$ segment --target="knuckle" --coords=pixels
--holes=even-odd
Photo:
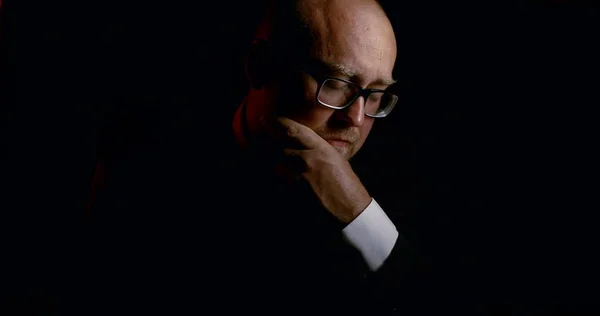
[[[300,131],[299,130],[296,126],[290,126],[286,128],[286,132],[287,136],[292,137],[296,137],[298,136]]]

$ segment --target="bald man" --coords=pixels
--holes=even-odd
[[[246,72],[251,88],[232,120],[237,151],[228,155],[231,165],[237,166],[231,176],[237,178],[234,200],[241,201],[243,212],[238,212],[236,231],[244,233],[244,241],[233,246],[253,261],[244,263],[255,277],[242,276],[242,288],[253,294],[264,294],[264,301],[253,301],[260,310],[272,304],[280,305],[290,311],[300,307],[315,311],[326,309],[338,312],[361,311],[369,313],[394,311],[410,305],[411,262],[407,245],[393,224],[353,171],[349,161],[363,146],[376,120],[384,119],[392,111],[398,99],[388,88],[395,83],[392,73],[396,57],[396,43],[393,29],[382,7],[373,0],[339,0],[333,1],[302,0],[273,2],[257,32],[247,59]],[[253,288],[260,283],[261,289]]]
[[[374,123],[390,114],[398,99],[389,89],[395,82],[392,73],[396,57],[396,41],[390,22],[379,4],[372,0],[279,0],[273,2],[258,29],[247,56],[246,72],[250,88],[239,108],[233,109],[219,127],[212,127],[211,134],[193,134],[186,127],[180,132],[161,134],[162,151],[156,152],[144,142],[114,155],[104,166],[110,171],[89,218],[90,235],[85,262],[92,280],[81,278],[82,288],[75,291],[82,305],[103,315],[158,314],[212,314],[216,311],[238,314],[308,315],[326,312],[332,315],[377,315],[411,310],[416,292],[412,257],[408,245],[371,193],[362,184],[349,162],[364,144]],[[227,85],[215,80],[215,73],[207,76],[207,86],[215,86],[214,101],[207,101],[204,108],[207,117],[224,106],[222,87]],[[200,117],[193,117],[194,124],[198,124]],[[77,315],[96,315],[78,311]]]

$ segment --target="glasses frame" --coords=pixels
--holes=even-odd
[[[336,110],[342,110],[347,108],[353,104],[358,98],[362,96],[366,103],[370,94],[378,92],[383,93],[388,93],[393,95],[397,98],[399,97],[392,93],[388,91],[381,89],[363,88],[351,81],[340,78],[329,76],[316,76],[309,73],[309,75],[316,79],[318,85],[317,92],[315,96],[316,101],[320,104],[328,108]],[[319,100],[319,96],[324,84],[328,80],[337,80],[351,85],[356,88],[358,92],[348,103],[343,106],[335,106],[329,105]],[[373,118],[383,118],[387,116],[393,109],[397,105],[397,100],[387,111],[379,115],[375,115],[369,114],[365,112],[365,116]]]
[[[317,81],[318,87],[315,96],[316,103],[317,102],[324,107],[336,110],[342,110],[347,108],[355,102],[359,97],[363,96],[366,102],[369,95],[375,92],[389,93],[393,95],[398,99],[397,95],[385,90],[381,89],[362,88],[362,87],[351,81],[332,76],[319,75],[315,68],[311,64],[310,62],[304,61],[299,62],[293,58],[287,56],[275,53],[273,56],[283,61],[286,66],[294,65],[298,70],[307,74]],[[347,83],[357,88],[358,92],[352,100],[343,106],[339,107],[329,105],[319,100],[319,96],[324,84],[328,79],[337,80]],[[388,116],[395,107],[397,103],[397,101],[385,112],[378,115],[372,115],[365,112],[365,116],[372,118],[384,118]],[[279,52],[279,50],[275,50],[275,52]]]

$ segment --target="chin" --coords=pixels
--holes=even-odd
[[[343,157],[347,160],[351,160],[350,159],[353,155],[353,154],[350,148],[346,147],[342,147],[334,146],[334,147],[342,157]]]

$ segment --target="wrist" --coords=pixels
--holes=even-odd
[[[355,219],[369,206],[372,201],[372,197],[365,191],[360,194],[356,195],[355,202],[352,207],[350,211],[342,218],[340,218],[344,224],[349,224]]]

